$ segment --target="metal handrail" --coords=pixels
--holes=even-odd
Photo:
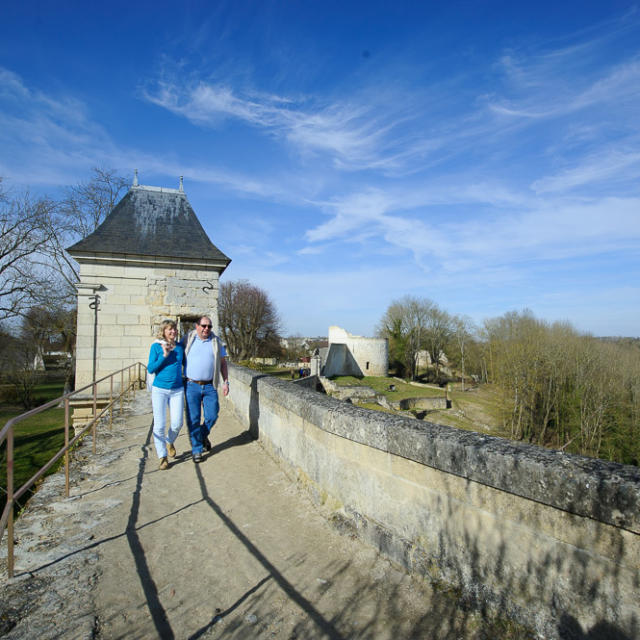
[[[7,562],[9,579],[14,576],[14,540],[13,531],[15,502],[64,455],[65,459],[65,497],[69,497],[69,450],[92,428],[92,452],[96,453],[97,422],[109,411],[109,425],[112,426],[114,404],[119,401],[121,414],[123,410],[123,397],[126,393],[128,399],[132,390],[135,397],[136,383],[143,382],[142,371],[147,369],[143,363],[137,362],[92,382],[82,388],[66,394],[13,418],[9,419],[0,432],[0,446],[6,439],[7,445],[6,470],[7,484],[7,502],[0,518],[0,543],[6,528],[8,532],[7,542],[8,548]],[[27,418],[59,405],[64,401],[65,415],[65,444],[57,453],[24,484],[14,492],[14,425]],[[69,440],[70,414],[69,400],[90,388],[92,389],[92,417],[73,438]],[[97,411],[97,386],[108,379],[110,380],[109,401],[98,415]],[[120,374],[120,393],[114,398],[113,389],[113,377]],[[132,371],[135,367],[137,375],[132,379]],[[125,371],[128,379],[125,387]]]

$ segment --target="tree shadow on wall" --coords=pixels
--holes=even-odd
[[[521,527],[516,513],[510,514],[512,526],[500,528],[500,538],[489,552],[484,545],[487,541],[476,534],[473,527],[466,528],[461,543],[459,504],[457,500],[438,497],[437,514],[425,514],[422,528],[426,531],[434,529],[434,519],[444,523],[430,553],[411,547],[410,560],[403,563],[417,573],[428,575],[436,566],[438,575],[448,584],[458,585],[462,604],[490,618],[497,611],[507,618],[531,626],[546,620],[537,631],[546,637],[567,640],[633,640],[640,637],[640,618],[634,613],[624,621],[625,629],[620,628],[609,618],[610,610],[637,588],[633,583],[632,571],[625,554],[624,538],[619,530],[607,529],[606,540],[601,533],[597,544],[610,551],[610,559],[604,573],[596,555],[582,549],[589,547],[589,541],[579,542],[575,545],[558,543],[558,547],[536,557],[530,556],[526,564],[526,570],[518,572],[511,564],[510,556],[518,552],[526,553],[529,546],[538,547],[544,544],[543,535],[533,542],[534,531],[543,531],[544,509],[536,514],[531,513],[531,535],[519,539]],[[598,621],[585,631],[578,619],[582,614]],[[532,603],[537,601],[538,612],[531,611]],[[517,605],[518,601],[527,603],[527,610]],[[448,494],[455,495],[452,487]]]
[[[621,631],[614,625],[608,622],[604,621],[599,622],[585,633],[577,620],[568,614],[563,614],[558,627],[559,637],[563,640],[631,640],[630,637]]]
[[[345,533],[344,553],[348,559],[321,564],[321,557],[312,550],[294,553],[278,562],[271,559],[250,534],[252,529],[245,529],[222,509],[210,493],[201,471],[196,468],[204,501],[215,515],[253,557],[259,566],[253,586],[242,593],[233,594],[232,604],[223,610],[217,609],[211,619],[202,621],[202,625],[190,638],[199,638],[214,632],[214,628],[224,621],[224,627],[218,631],[228,638],[328,638],[332,640],[372,640],[391,636],[404,639],[469,640],[487,640],[497,638],[509,638],[513,640],[530,640],[534,637],[528,630],[500,620],[483,619],[479,612],[468,606],[455,590],[434,589],[424,580],[393,567],[383,556],[371,554],[367,562],[353,560],[354,554],[348,552],[352,542]],[[249,618],[251,627],[248,631],[247,622]]]

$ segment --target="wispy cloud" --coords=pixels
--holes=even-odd
[[[98,149],[106,156],[114,151],[114,146],[104,128],[90,118],[85,104],[71,95],[48,95],[40,90],[27,87],[18,75],[6,69],[0,69],[0,145],[3,149],[0,171],[17,182],[25,184],[68,184],[76,181],[78,175],[97,163]]]
[[[349,100],[313,106],[310,101],[269,94],[238,95],[231,87],[221,84],[198,83],[192,87],[162,82],[153,90],[149,89],[144,92],[146,100],[184,117],[198,125],[219,126],[225,118],[232,118],[246,123],[288,142],[300,153],[328,153],[336,166],[347,170],[397,165],[397,151],[390,149],[389,135],[408,118],[398,110],[382,111],[375,105]]]
[[[584,109],[606,106],[616,107],[630,100],[636,101],[640,96],[640,58],[637,54],[622,60],[603,63],[603,38],[596,38],[560,49],[529,53],[511,52],[501,57],[497,67],[502,73],[505,84],[504,90],[508,95],[494,97],[488,104],[489,108],[498,114],[532,119],[561,117]]]
[[[29,88],[19,75],[0,67],[0,146],[3,150],[0,160],[0,175],[22,184],[63,185],[74,184],[85,177],[92,166],[116,167],[121,172],[141,168],[142,175],[157,174],[176,177],[183,175],[189,180],[220,186],[248,197],[264,198],[276,201],[290,201],[299,196],[289,175],[289,182],[266,179],[235,172],[227,168],[186,162],[173,152],[159,154],[119,144],[114,140],[107,129],[92,118],[87,105],[70,95],[50,95],[36,88]]]
[[[563,170],[555,175],[539,179],[532,183],[531,188],[538,193],[564,192],[587,185],[597,185],[602,186],[602,182],[606,180],[610,188],[629,179],[636,179],[640,172],[640,151],[631,151],[627,152],[615,149],[611,149],[606,152],[579,160],[576,165],[571,168]]]
[[[551,261],[636,249],[640,240],[640,226],[637,222],[637,213],[640,209],[640,197],[553,198],[549,199],[527,196],[518,197],[508,192],[492,192],[488,185],[449,193],[421,188],[408,192],[369,190],[324,204],[330,218],[307,232],[306,237],[310,244],[331,242],[367,242],[373,236],[413,255],[416,263],[426,270],[460,271],[536,261]],[[491,211],[491,215],[474,215],[470,220],[455,213],[465,207]]]

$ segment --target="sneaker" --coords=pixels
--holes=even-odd
[[[201,452],[196,454],[193,454],[193,462],[196,463],[201,463],[203,459]]]
[[[210,451],[211,451],[212,447],[211,443],[207,435],[206,437],[205,435],[203,445],[204,443],[204,448],[207,452]]]
[[[167,443],[167,447],[168,453],[170,457],[175,458],[176,456],[176,451],[175,446],[171,443]]]
[[[160,463],[159,468],[161,470],[167,470],[169,466],[168,464],[167,457],[164,457],[160,459]]]

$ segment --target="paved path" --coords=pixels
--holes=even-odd
[[[116,422],[111,432],[102,427],[96,459],[86,445],[78,455],[70,499],[61,498],[62,474],[49,478],[17,526],[16,569],[18,576],[1,587],[0,628],[8,638],[333,638],[498,638],[497,631],[484,626],[478,616],[465,611],[451,593],[434,592],[422,581],[410,577],[358,541],[338,532],[229,412],[225,404],[213,435],[213,451],[200,466],[191,462],[185,428],[176,443],[178,455],[168,471],[160,471],[151,440],[151,419],[149,395],[140,392],[123,420]]]

